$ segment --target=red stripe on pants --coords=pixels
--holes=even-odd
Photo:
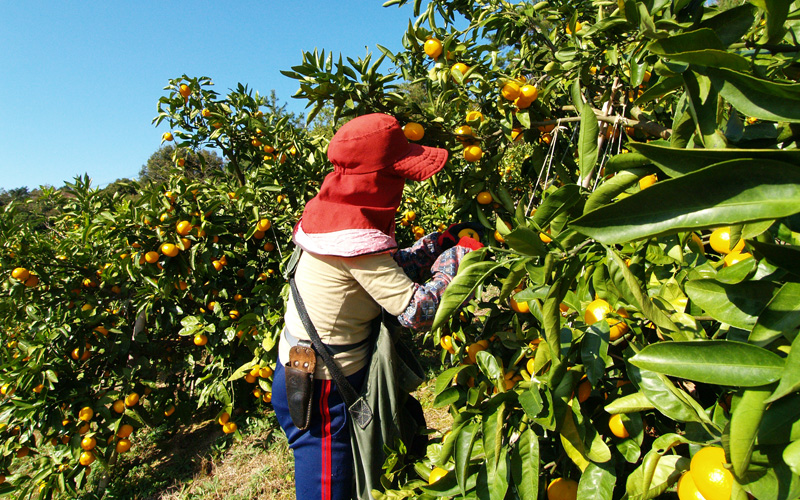
[[[328,400],[331,390],[332,380],[323,380],[319,404],[322,422],[321,431],[321,500],[331,500],[331,471],[332,467],[331,458],[332,447],[331,432],[331,418],[328,404]]]

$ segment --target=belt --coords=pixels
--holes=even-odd
[[[372,336],[368,336],[368,337],[359,342],[351,344],[341,344],[337,345],[325,344],[324,345],[333,356],[356,349],[366,344],[371,340]],[[283,328],[283,335],[288,344],[291,346],[297,345],[300,340],[292,335],[287,328]]]

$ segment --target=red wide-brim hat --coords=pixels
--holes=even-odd
[[[326,177],[317,196],[309,201],[295,230],[294,239],[299,246],[313,253],[348,257],[386,251],[397,247],[394,235],[396,211],[400,204],[406,179],[420,181],[429,178],[444,167],[448,157],[447,150],[410,143],[406,138],[397,120],[389,115],[376,113],[355,118],[339,129],[329,143],[328,156],[335,170]]]

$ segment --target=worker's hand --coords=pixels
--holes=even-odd
[[[464,222],[451,225],[448,229],[441,233],[437,242],[443,251],[457,245],[462,238],[467,237],[477,241],[481,240],[483,236],[485,228],[482,224],[474,222]]]

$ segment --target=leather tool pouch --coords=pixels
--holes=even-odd
[[[294,425],[301,430],[305,430],[309,428],[311,417],[312,399],[314,388],[314,376],[316,361],[316,352],[309,346],[307,341],[301,341],[298,345],[291,347],[289,355],[289,362],[285,364],[285,373],[286,389],[289,412]]]

